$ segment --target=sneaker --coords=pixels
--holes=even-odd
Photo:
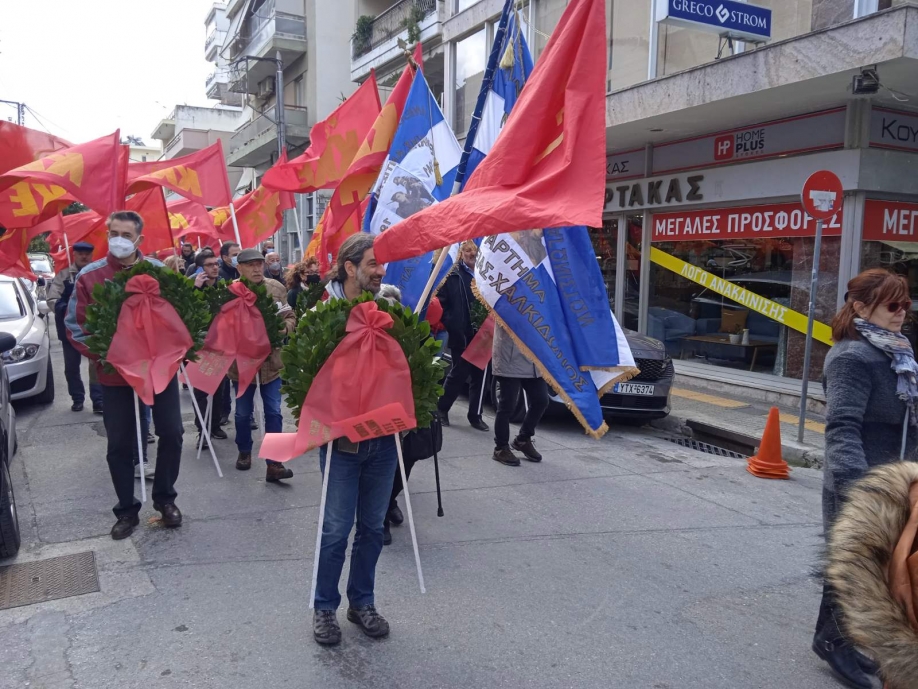
[[[84,407],[84,403],[81,401],[74,401],[72,405],[71,406],[71,411],[76,412],[80,412],[82,411]]]
[[[376,610],[374,605],[368,605],[355,608],[349,607],[347,613],[347,619],[361,627],[361,628],[366,635],[373,638],[381,638],[387,636],[390,630],[389,624]]]
[[[143,475],[145,479],[152,479],[155,475],[155,467],[153,467],[149,461],[143,461]],[[134,470],[135,479],[141,479],[141,467],[139,463],[135,465],[135,472]]]
[[[139,524],[139,518],[137,514],[119,517],[112,529],[110,535],[113,540],[121,540],[130,536]]]
[[[336,617],[336,612],[333,610],[314,610],[314,637],[317,643],[324,645],[335,645],[341,642],[341,630]]]
[[[390,545],[392,542],[392,538],[389,521],[385,521],[383,527],[383,546]]]
[[[528,461],[535,462],[540,462],[542,459],[542,455],[535,449],[531,438],[526,440],[522,436],[518,436],[512,443],[512,448],[521,452]]]
[[[240,451],[235,465],[237,470],[244,471],[251,469],[251,461],[252,457],[250,452],[245,453]]]
[[[389,510],[385,518],[394,525],[399,527],[404,521],[404,516],[402,512],[396,502]]]
[[[266,468],[266,482],[277,482],[283,479],[288,479],[293,476],[293,472],[281,463],[269,463]]]
[[[220,440],[224,440],[228,438],[228,434],[220,428],[212,430],[210,436],[214,439]]]
[[[501,448],[495,448],[495,450],[492,458],[496,461],[508,466],[520,466],[520,461],[512,452],[509,447],[505,447]]]

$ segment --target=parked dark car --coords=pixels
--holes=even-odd
[[[636,364],[642,373],[625,383],[618,383],[599,400],[605,417],[612,421],[633,425],[642,425],[670,415],[670,396],[675,373],[672,361],[661,341],[623,328]],[[568,412],[565,403],[550,390],[550,412]],[[496,398],[495,381],[490,376],[485,383],[485,401],[491,401],[492,407]],[[523,400],[521,395],[513,422],[521,421],[523,409]],[[443,353],[446,360],[450,359],[448,349]]]
[[[18,552],[21,540],[17,513],[9,466],[17,447],[15,423],[15,412],[11,403],[8,376],[1,358],[0,361],[0,558],[11,557]],[[0,353],[8,352],[17,346],[16,338],[6,333],[0,333]]]

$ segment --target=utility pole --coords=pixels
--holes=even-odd
[[[25,105],[26,104],[14,101],[0,100],[0,103],[12,105],[16,105],[17,119],[16,125],[23,126],[24,120]]]
[[[278,161],[283,156],[286,150],[286,132],[284,95],[283,62],[281,54],[278,50],[275,57],[276,67],[276,83],[275,87],[276,97],[276,114],[278,149]],[[283,225],[275,236],[275,246],[285,264],[292,259],[292,252],[289,245],[289,236],[286,230],[286,213],[285,211]]]

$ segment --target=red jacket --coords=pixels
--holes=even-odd
[[[86,307],[93,302],[92,293],[95,286],[113,278],[118,272],[125,269],[113,255],[109,254],[104,258],[96,261],[83,268],[77,276],[65,317],[65,323],[68,339],[81,354],[91,359],[96,369],[99,382],[104,385],[115,386],[128,386],[127,382],[117,373],[108,373],[104,371],[98,356],[90,353],[85,343],[89,334],[85,328]],[[138,253],[139,258],[150,262],[157,266],[162,266],[162,262],[144,257]]]

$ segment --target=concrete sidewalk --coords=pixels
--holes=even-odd
[[[417,465],[410,482],[428,593],[419,593],[407,524],[394,530],[394,545],[384,549],[378,568],[377,603],[392,625],[391,637],[381,642],[366,638],[339,613],[345,636],[339,648],[320,648],[313,642],[308,602],[320,485],[315,452],[293,461],[294,477],[287,485],[266,485],[261,465],[245,473],[233,470],[233,441],[216,441],[226,477],[218,479],[208,456],[196,461],[190,446],[195,434],[186,415],[186,448],[178,490],[185,526],[171,532],[160,527],[149,504],[142,511],[142,525],[131,539],[116,543],[108,539],[114,498],[105,462],[101,418],[70,412],[63,396],[51,407],[20,406],[20,451],[12,464],[25,541],[21,559],[39,559],[66,552],[95,550],[102,592],[0,612],[0,689],[31,687],[249,689],[253,687],[452,689],[508,688],[829,689],[837,685],[809,648],[821,588],[811,575],[822,545],[819,471],[794,469],[791,481],[764,481],[747,474],[744,462],[692,452],[661,439],[654,433],[613,428],[601,441],[591,440],[569,418],[546,421],[536,439],[545,461],[512,469],[492,461],[493,437],[468,427],[459,404],[445,433],[441,465],[445,517],[437,518],[432,460]]]

